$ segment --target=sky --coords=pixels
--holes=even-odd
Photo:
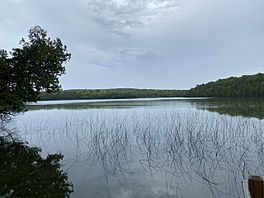
[[[47,30],[51,38],[60,37],[72,55],[71,61],[65,65],[67,73],[60,80],[63,89],[89,88],[113,88],[124,87],[170,89],[187,89],[199,84],[227,77],[264,72],[264,0],[258,0],[128,0],[19,0],[0,0],[0,49],[10,50],[19,46],[19,40],[27,35],[28,30],[33,26],[38,25]]]

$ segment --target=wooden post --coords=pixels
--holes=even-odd
[[[264,198],[263,185],[263,179],[259,176],[250,176],[248,180],[248,184],[251,197],[252,198]]]

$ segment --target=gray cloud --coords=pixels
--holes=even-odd
[[[104,27],[110,28],[114,31],[117,32],[121,31],[126,28],[134,28],[141,27],[149,20],[153,17],[161,14],[165,11],[171,10],[178,6],[178,0],[143,0],[145,1],[139,0],[107,0],[109,1],[101,0],[87,0],[88,6],[91,12],[91,17],[95,22],[100,24]]]
[[[60,37],[67,46],[72,55],[72,61],[66,66],[67,75],[61,78],[61,82],[64,89],[73,88],[143,87],[148,88],[188,88],[203,82],[233,75],[249,74],[263,71],[264,58],[263,54],[264,48],[264,13],[264,2],[260,0],[253,1],[247,0],[236,0],[232,1],[226,0],[137,0],[47,0],[2,0],[0,10],[0,48],[9,49],[17,46],[20,38],[26,35],[27,30],[32,26],[38,24],[47,29],[51,37]]]

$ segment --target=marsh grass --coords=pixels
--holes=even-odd
[[[201,111],[189,113],[185,113],[161,111],[154,114],[148,113],[138,114],[134,113],[130,114],[101,114],[81,116],[70,116],[62,122],[58,128],[47,134],[48,129],[39,131],[38,138],[43,138],[45,133],[45,138],[41,141],[44,145],[48,137],[59,144],[67,144],[68,148],[75,149],[75,156],[72,160],[72,167],[79,163],[84,163],[87,169],[91,170],[98,165],[102,168],[108,196],[112,198],[111,191],[111,183],[114,179],[125,183],[130,176],[144,173],[144,176],[165,181],[166,186],[165,191],[168,196],[174,195],[176,196],[181,195],[181,190],[187,186],[192,185],[196,182],[207,186],[211,193],[211,197],[235,197],[242,196],[241,191],[241,180],[247,178],[250,174],[263,175],[264,169],[264,120],[252,119],[237,117],[232,117],[223,115],[209,114]],[[70,166],[67,171],[72,171]],[[88,173],[85,177],[90,177]]]

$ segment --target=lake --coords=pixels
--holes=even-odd
[[[41,147],[43,156],[54,153],[63,153],[62,168],[67,173],[69,181],[74,185],[74,191],[70,197],[107,198],[141,198],[182,197],[186,198],[197,197],[207,198],[216,197],[243,197],[241,181],[251,175],[264,175],[264,105],[262,100],[217,99],[209,98],[159,98],[157,99],[97,100],[85,101],[42,101],[35,104],[30,104],[26,112],[17,116],[11,123],[16,132],[17,137],[33,146]]]

